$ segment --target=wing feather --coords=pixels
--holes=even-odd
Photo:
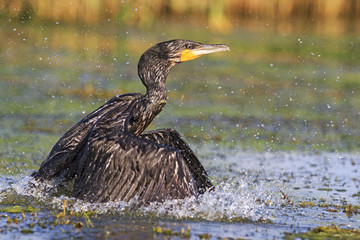
[[[209,179],[206,171],[190,147],[175,129],[160,129],[158,130],[148,131],[141,134],[140,137],[149,141],[154,142],[158,144],[169,146],[175,149],[177,149],[184,159],[195,180],[200,193],[202,193],[207,190],[211,190],[214,188]]]
[[[144,140],[138,136],[112,132],[113,135],[102,139],[100,144],[98,138],[92,138],[89,142],[89,149],[83,157],[84,160],[89,159],[97,164],[87,164],[76,180],[74,188],[74,197],[94,201],[99,201],[120,200],[129,201],[131,198],[138,197],[140,201],[147,203],[153,201],[160,201],[170,198],[183,198],[188,196],[197,195],[198,191],[194,180],[182,156],[174,149]],[[111,164],[117,173],[108,169]]]
[[[50,180],[59,177],[63,177],[63,180],[71,180],[74,176],[74,166],[76,170],[78,156],[82,156],[81,152],[86,145],[87,139],[92,128],[103,115],[115,109],[120,112],[125,110],[131,101],[140,94],[124,94],[113,98],[97,109],[89,114],[76,124],[62,136],[54,146],[48,156],[41,165],[39,170],[32,175],[38,180]]]
[[[63,171],[70,178],[75,177],[75,183],[73,191],[73,196],[84,200],[102,202],[120,200],[128,201],[136,196],[142,202],[160,201],[173,198],[183,198],[199,194],[207,187],[212,186],[208,179],[205,171],[198,160],[189,147],[176,131],[172,130],[168,131],[163,130],[148,132],[139,136],[129,133],[128,125],[136,100],[125,101],[121,104],[115,101],[112,105],[102,107],[90,114],[71,129],[61,138],[39,170],[37,176],[44,179],[56,176]],[[45,172],[55,166],[55,170],[49,173]],[[76,143],[67,143],[65,139],[70,139]],[[81,130],[81,136],[77,136]]]

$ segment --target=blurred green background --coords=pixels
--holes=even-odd
[[[176,38],[182,38],[207,43],[225,43],[230,45],[231,52],[207,56],[174,68],[168,78],[169,101],[165,109],[153,123],[150,128],[173,127],[180,132],[195,146],[213,146],[237,148],[254,151],[276,151],[280,150],[307,151],[358,151],[360,144],[360,84],[360,1],[345,0],[341,1],[321,0],[316,1],[282,0],[263,1],[259,0],[243,1],[157,0],[117,1],[113,0],[63,1],[37,0],[0,0],[0,115],[1,119],[0,138],[0,163],[3,171],[21,171],[25,169],[34,169],[46,156],[57,139],[76,122],[116,94],[145,91],[137,76],[137,61],[145,50],[158,42]]]

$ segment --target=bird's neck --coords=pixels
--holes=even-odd
[[[129,129],[133,134],[137,135],[141,134],[152,121],[156,115],[158,115],[166,104],[167,92],[166,88],[164,84],[153,85],[147,86],[147,93],[143,97],[138,103],[132,117],[133,121],[129,123]]]
[[[166,79],[168,75],[170,70],[175,64],[169,61],[149,59],[142,59],[147,57],[143,55],[139,61],[138,70],[139,76],[147,90],[146,96],[151,100],[155,102],[163,100],[166,100],[167,96],[166,83]]]
[[[163,84],[159,84],[152,86],[148,86],[147,89],[146,95],[151,101],[156,102],[163,100],[166,100],[167,96],[167,90],[164,82]]]

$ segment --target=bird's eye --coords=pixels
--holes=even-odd
[[[193,49],[193,45],[189,44],[186,46],[186,49]]]

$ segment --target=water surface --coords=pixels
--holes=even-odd
[[[37,23],[25,24],[6,22],[0,28],[0,115],[1,119],[0,138],[0,238],[23,239],[84,237],[89,238],[104,237],[118,239],[121,235],[124,239],[147,238],[163,239],[165,234],[153,232],[153,227],[172,229],[171,238],[180,238],[176,233],[190,229],[190,239],[209,236],[214,239],[221,237],[264,239],[283,237],[285,232],[297,232],[320,226],[334,224],[343,228],[360,228],[360,215],[343,212],[348,205],[358,206],[360,187],[359,172],[360,159],[357,153],[360,145],[359,72],[360,55],[357,38],[349,34],[345,36],[281,34],[270,32],[254,32],[237,29],[230,36],[214,36],[204,28],[190,29],[183,27],[153,29],[163,33],[158,35],[117,26],[93,27],[78,27]],[[210,43],[228,43],[232,49],[230,53],[205,57],[188,64],[182,64],[173,69],[168,78],[168,105],[149,128],[173,127],[183,134],[201,160],[216,187],[214,192],[204,194],[198,199],[175,200],[138,208],[136,202],[124,203],[91,204],[70,198],[70,193],[62,188],[49,191],[30,191],[27,187],[32,180],[29,175],[37,169],[59,137],[75,123],[114,95],[129,92],[145,92],[137,76],[136,67],[139,55],[156,42],[180,37]],[[65,217],[61,214],[66,199]]]

